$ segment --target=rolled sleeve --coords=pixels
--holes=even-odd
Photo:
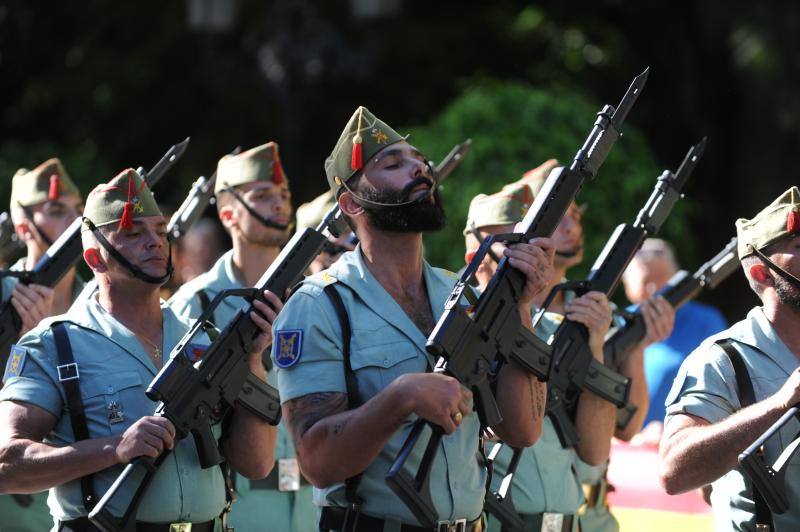
[[[347,393],[344,370],[344,360],[342,351],[341,328],[332,305],[319,293],[315,295],[300,290],[293,295],[276,319],[272,356],[275,364],[279,389],[282,403],[308,394],[328,392]],[[302,331],[302,341],[299,347],[295,362],[288,367],[283,367],[276,361],[276,352],[280,347],[281,331],[298,331]]]
[[[37,328],[37,333],[32,332],[25,335],[15,347],[24,350],[24,358],[17,373],[13,376],[7,373],[2,390],[0,390],[0,401],[16,401],[32,404],[60,417],[63,407],[63,399],[57,383],[55,349],[52,339],[52,334],[49,329],[42,330]]]
[[[687,414],[703,418],[712,424],[728,417],[739,409],[740,405],[735,387],[735,376],[730,362],[726,354],[719,347],[713,346],[702,346],[696,350],[684,361],[675,379],[671,390],[665,402],[666,412],[666,419],[675,414]]]

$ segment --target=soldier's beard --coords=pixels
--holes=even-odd
[[[425,195],[418,201],[408,204],[389,207],[377,207],[365,203],[363,207],[372,226],[377,229],[385,231],[412,233],[435,231],[442,229],[446,224],[446,216],[438,189],[433,191],[433,202],[429,201],[431,196]],[[397,204],[409,201],[410,190],[419,184],[416,180],[402,190],[371,190],[359,191],[359,195],[368,200],[381,203]]]
[[[791,307],[796,310],[800,310],[800,290],[788,281],[784,279],[779,275],[774,277],[774,284],[776,292],[781,303]]]

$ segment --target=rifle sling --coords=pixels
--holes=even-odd
[[[342,335],[342,349],[344,361],[345,377],[349,407],[354,409],[362,404],[358,390],[358,385],[355,373],[352,368],[350,357],[350,349],[352,332],[348,313],[340,294],[333,284],[327,284],[323,290],[330,300],[339,319]],[[362,478],[362,473],[345,479],[345,497],[351,508],[358,512],[363,500],[356,494]]]
[[[730,360],[734,370],[741,407],[745,408],[757,402],[751,379],[748,371],[740,352],[735,346],[733,340],[729,339],[724,339],[715,342],[726,354]],[[752,487],[755,512],[756,526],[761,525],[767,526],[769,530],[774,530],[771,512],[764,498],[753,483]]]
[[[75,361],[64,322],[56,322],[52,327],[58,359],[57,373],[65,394],[67,411],[68,411],[73,432],[76,442],[89,439],[89,432],[80,390],[78,365]],[[82,501],[88,513],[92,510],[98,500],[93,485],[93,475],[89,474],[80,478]]]

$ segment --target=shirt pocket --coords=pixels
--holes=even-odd
[[[354,342],[351,352],[351,366],[356,375],[361,399],[365,401],[383,390],[397,378],[402,375],[408,373],[425,372],[427,361],[414,344],[407,338],[399,333],[392,327],[383,327],[374,331],[358,331],[361,335],[366,334],[365,343],[373,342],[362,347]]]
[[[122,433],[143,415],[148,415],[144,410],[153,404],[144,394],[141,375],[136,370],[94,377],[91,381],[80,383],[85,412],[90,428],[90,435],[110,435]]]

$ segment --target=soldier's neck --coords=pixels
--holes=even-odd
[[[162,330],[162,316],[159,286],[141,281],[132,281],[113,283],[106,278],[98,279],[98,300],[101,306],[118,321],[133,331],[145,331],[157,327],[158,332]]]
[[[251,287],[255,285],[280,252],[280,248],[276,246],[267,246],[233,239],[233,252],[232,261],[240,281],[244,286]]]
[[[775,295],[774,301],[769,298],[765,298],[763,309],[766,317],[773,326],[776,332],[785,345],[800,359],[800,309],[789,305],[780,303]]]
[[[423,264],[423,250],[422,235],[418,233],[395,233],[373,231],[360,235],[361,249],[365,264],[370,271],[387,291],[393,294],[397,293],[418,294],[424,293]]]

